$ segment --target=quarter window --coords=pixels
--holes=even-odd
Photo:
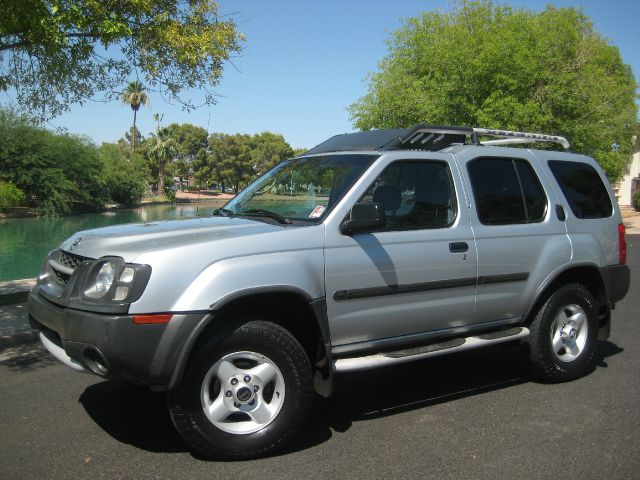
[[[456,213],[456,205],[453,184],[448,165],[444,162],[432,161],[404,161],[391,164],[376,180],[360,201],[381,203],[385,211],[387,222],[383,231],[394,230],[426,229],[445,228],[451,225],[455,219]]]
[[[573,213],[579,219],[593,219],[610,217],[613,212],[612,204],[607,190],[596,170],[590,165],[585,163],[550,160],[548,164],[570,206]]]
[[[543,189],[536,175],[531,166],[526,160],[520,159],[492,157],[483,157],[469,161],[468,168],[478,215],[480,222],[486,225],[499,225],[533,223],[540,222],[545,218],[547,207],[547,200]]]

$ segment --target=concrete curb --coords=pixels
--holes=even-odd
[[[0,307],[6,307],[26,302],[31,289],[35,284],[35,279],[23,279],[0,282]],[[22,345],[33,343],[39,341],[39,331],[28,328],[22,328],[4,335],[0,335],[0,351]],[[5,319],[0,314],[0,323]]]

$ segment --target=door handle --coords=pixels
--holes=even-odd
[[[469,248],[468,244],[465,242],[453,242],[449,244],[449,249],[451,253],[464,253],[468,252]]]

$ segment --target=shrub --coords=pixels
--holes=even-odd
[[[636,211],[640,211],[640,191],[638,191],[633,194],[632,202],[633,206]]]
[[[109,195],[112,200],[127,206],[132,206],[140,203],[147,189],[147,184],[146,177],[148,173],[145,165],[139,159],[129,160],[119,145],[113,144],[103,144],[100,148],[100,153],[105,164],[106,176],[106,185]]]
[[[0,211],[10,207],[17,205],[24,200],[24,194],[21,190],[11,183],[7,182],[0,181]]]

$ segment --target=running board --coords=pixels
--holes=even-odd
[[[455,352],[474,349],[520,339],[528,337],[530,333],[527,327],[518,327],[505,330],[497,331],[475,336],[457,338],[442,342],[409,349],[381,353],[360,357],[338,359],[333,362],[335,372],[356,371],[403,363],[437,356]]]

